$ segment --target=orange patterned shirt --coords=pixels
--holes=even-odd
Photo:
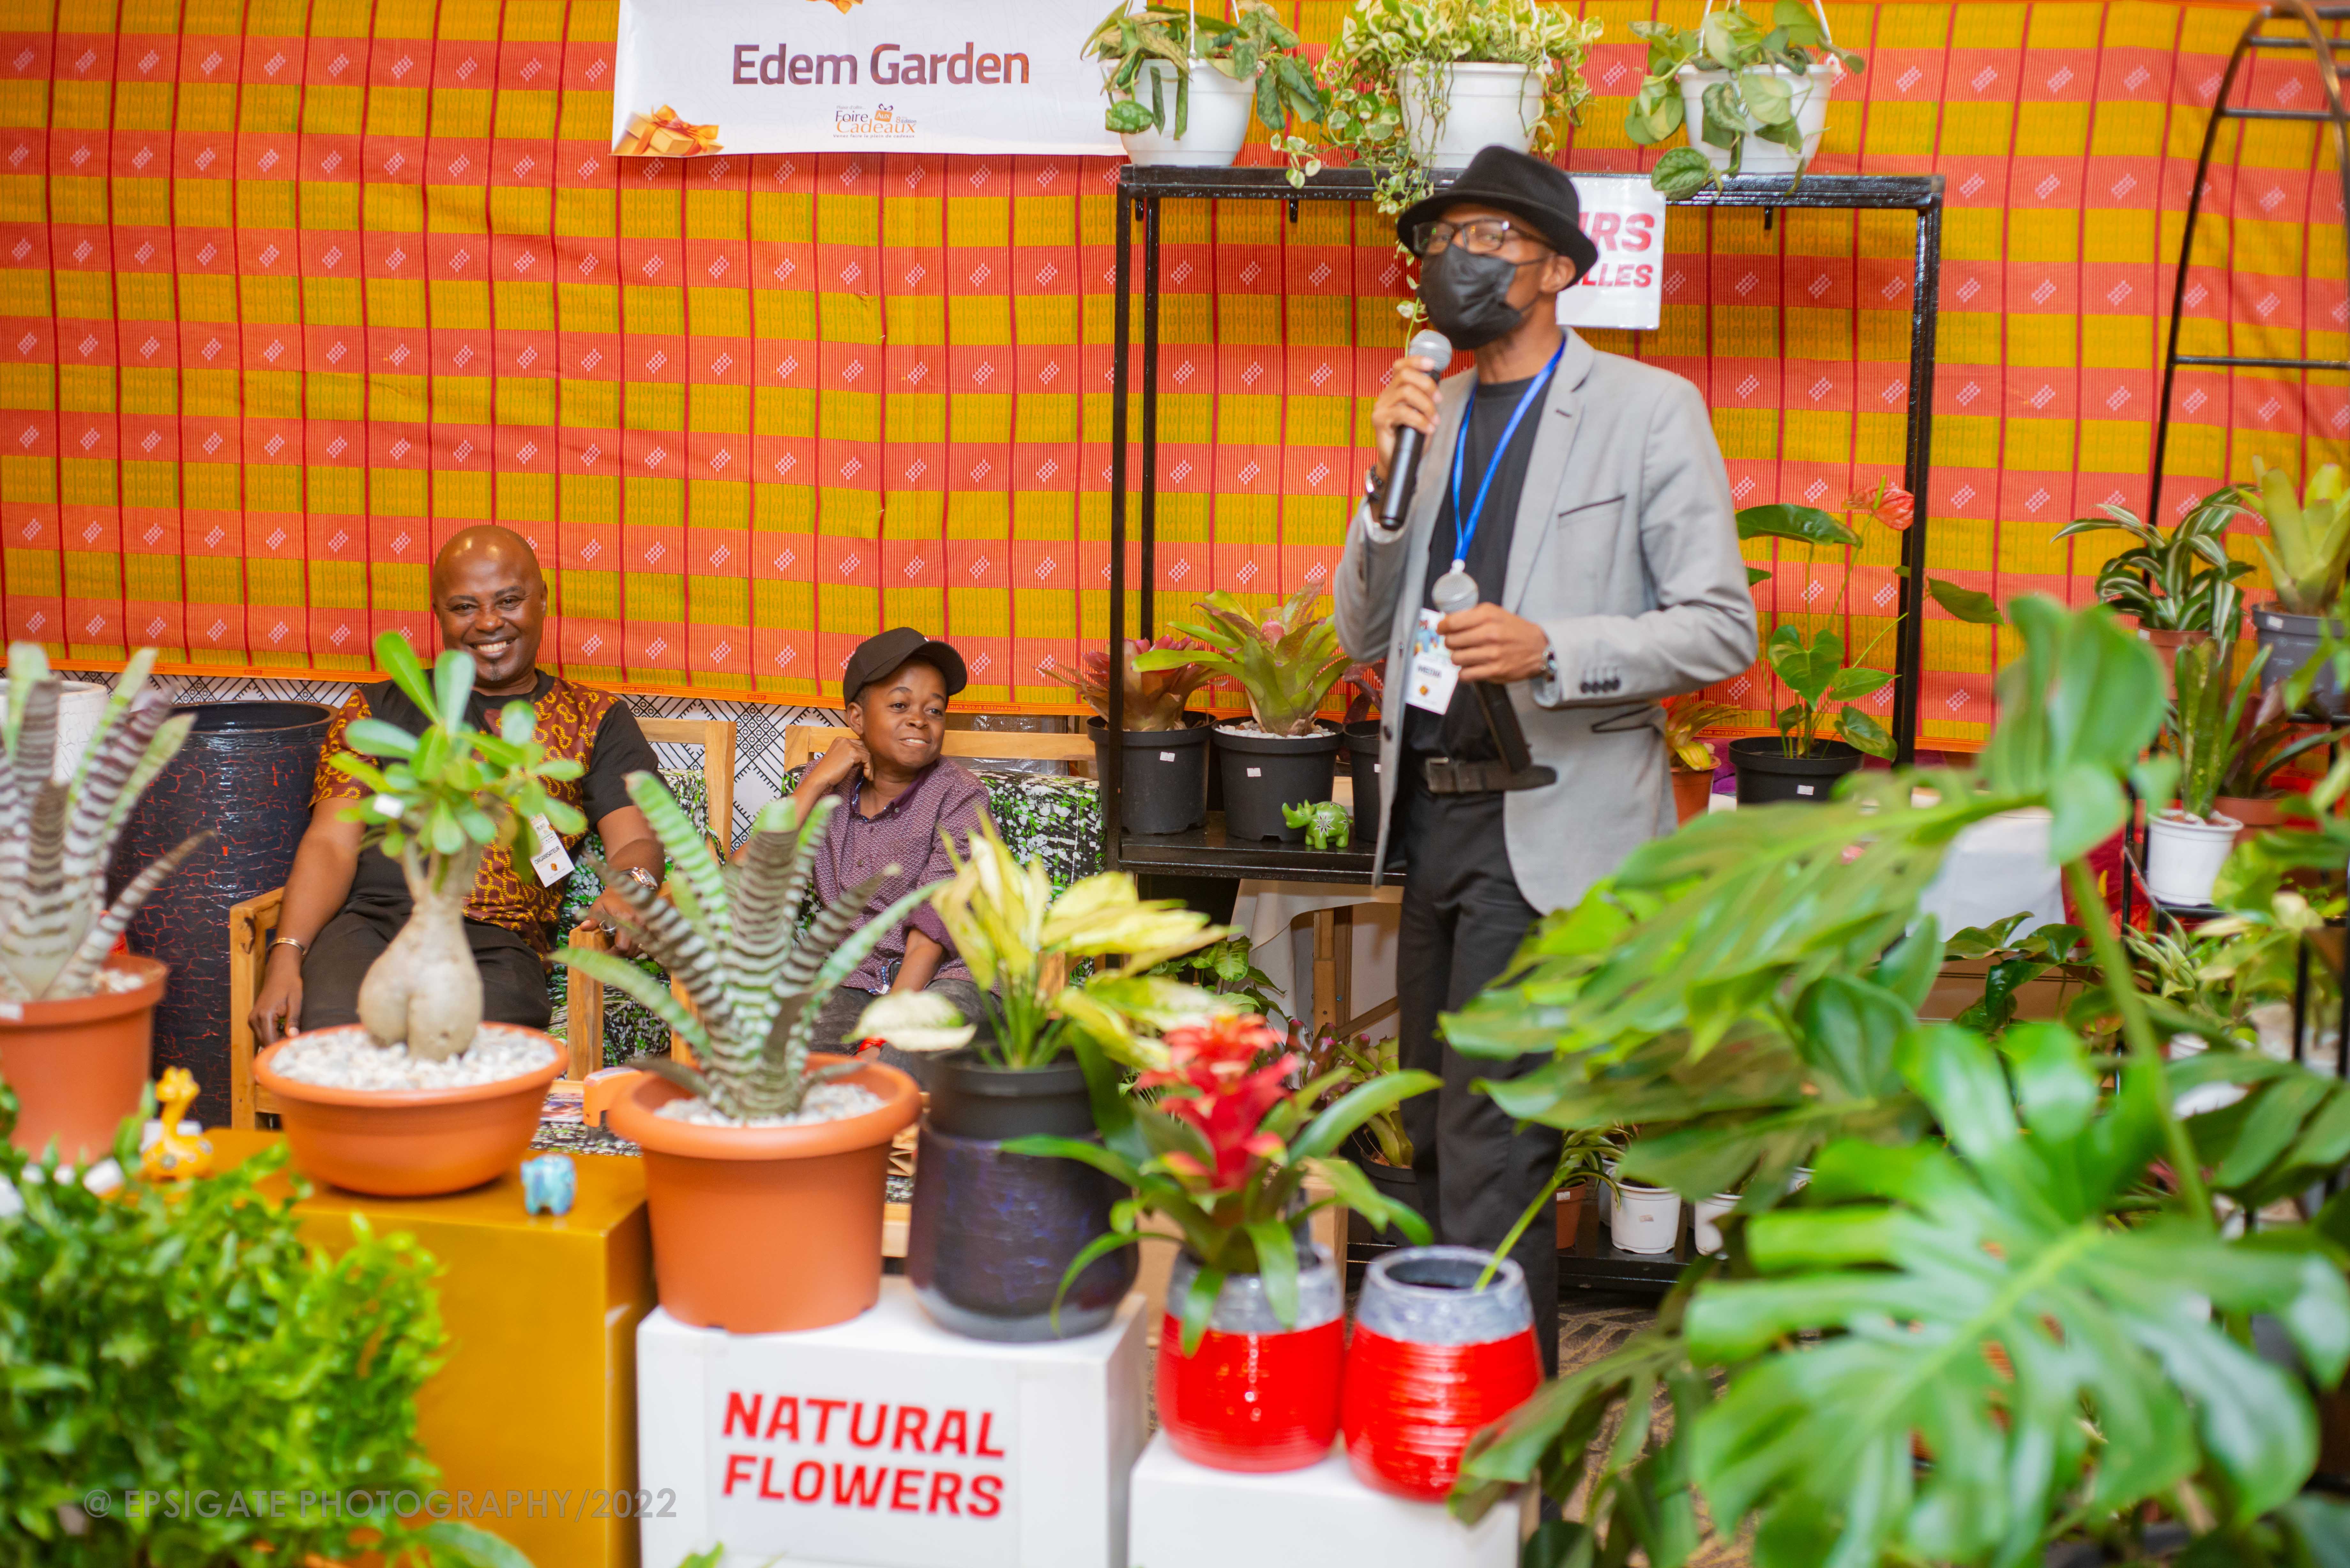
[[[618,698],[542,671],[532,696],[487,699],[475,692],[469,705],[468,721],[484,731],[495,731],[497,713],[513,701],[527,701],[536,711],[535,737],[550,756],[579,761],[587,769],[580,778],[550,784],[547,793],[583,813],[591,830],[608,813],[630,804],[623,781],[630,771],[657,772],[657,761],[633,716]],[[464,909],[465,918],[516,931],[539,950],[546,951],[564,893],[564,880],[544,886],[527,860],[517,864],[503,844],[486,853]],[[368,791],[330,764],[337,753],[356,753],[344,737],[352,721],[372,716],[415,734],[428,723],[421,711],[392,683],[388,681],[355,688],[330,722],[313,787],[312,808],[362,799]],[[411,901],[398,864],[375,846],[363,849],[348,905],[397,909],[403,916]],[[562,836],[566,852],[576,857],[585,833]]]

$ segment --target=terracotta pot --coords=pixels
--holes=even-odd
[[[1557,1194],[1555,1209],[1555,1242],[1558,1251],[1573,1250],[1579,1234],[1581,1220],[1589,1193],[1587,1183],[1579,1183]]]
[[[388,1197],[433,1197],[475,1188],[513,1168],[524,1158],[537,1129],[548,1085],[561,1074],[567,1059],[562,1045],[538,1031],[487,1023],[481,1028],[525,1034],[547,1044],[552,1059],[534,1071],[494,1083],[460,1088],[376,1091],[326,1087],[288,1079],[274,1070],[276,1059],[291,1042],[273,1045],[255,1060],[255,1080],[279,1098],[281,1122],[296,1168],[315,1179],[352,1191]],[[348,1025],[325,1033],[364,1034],[363,1025]]]
[[[2234,819],[2240,826],[2235,841],[2240,844],[2262,831],[2281,826],[2285,820],[2285,810],[2297,797],[2290,794],[2269,797],[2239,797],[2221,795],[2215,798],[2215,810],[2219,815]]]
[[[2210,642],[2211,634],[2207,630],[2167,630],[2147,628],[2141,625],[2136,635],[2155,651],[2163,670],[2167,695],[2176,697],[2175,674],[2177,658],[2180,649],[2188,646]]]
[[[1365,1486],[1422,1501],[1439,1501],[1451,1490],[1471,1435],[1524,1402],[1543,1379],[1523,1273],[1515,1262],[1503,1259],[1484,1290],[1471,1289],[1493,1256],[1471,1248],[1441,1246],[1398,1250],[1371,1262],[1360,1297],[1341,1391],[1341,1424],[1350,1467]]]
[[[152,959],[117,953],[106,968],[145,977],[136,990],[103,992],[82,999],[0,1005],[0,1074],[19,1098],[19,1116],[11,1136],[12,1144],[38,1158],[54,1138],[61,1163],[86,1166],[110,1155],[121,1120],[137,1113],[149,1077],[152,1012],[163,992],[167,967]]]
[[[1707,813],[1715,775],[1711,771],[1687,770],[1676,767],[1670,771],[1678,822],[1686,823]]]
[[[877,1111],[829,1122],[779,1127],[730,1127],[691,1124],[657,1116],[658,1107],[686,1094],[677,1085],[649,1075],[607,1112],[607,1127],[643,1148],[660,1304],[681,1323],[743,1334],[810,1329],[845,1321],[870,1308],[879,1297],[886,1171],[890,1142],[920,1114],[920,1090],[904,1072],[874,1062],[840,1080],[867,1088],[884,1102]],[[811,1066],[844,1062],[844,1056],[811,1054]]]
[[[1271,1310],[1258,1275],[1231,1275],[1224,1282],[1201,1345],[1191,1355],[1183,1355],[1181,1321],[1170,1311],[1161,1322],[1155,1393],[1160,1423],[1176,1452],[1195,1463],[1222,1470],[1263,1473],[1304,1469],[1327,1457],[1339,1426],[1339,1382],[1343,1354],[1343,1279],[1326,1254],[1316,1251],[1313,1263],[1299,1270],[1297,1323],[1285,1328]],[[1167,1301],[1183,1301],[1198,1272],[1189,1251],[1180,1254],[1170,1274]]]

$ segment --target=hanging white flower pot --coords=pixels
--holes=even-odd
[[[1148,61],[1135,87],[1135,99],[1147,108],[1151,104],[1154,78],[1167,122],[1165,128],[1122,133],[1122,140],[1132,163],[1192,167],[1229,167],[1245,144],[1256,83],[1233,79],[1205,60],[1194,60],[1189,71],[1183,132],[1180,139],[1175,133],[1179,80],[1171,62]]]
[[[2147,885],[2154,898],[2166,905],[2208,905],[2217,876],[2231,849],[2241,823],[2215,813],[2209,819],[2193,818],[2175,809],[2157,815],[2148,824]]]
[[[1801,75],[1782,66],[1737,73],[1747,78],[1764,76],[1779,80],[1789,88],[1792,112],[1802,135],[1802,152],[1751,134],[1742,138],[1740,174],[1789,175],[1810,164],[1823,136],[1832,88],[1843,72],[1832,63],[1815,66]],[[1717,170],[1728,171],[1733,150],[1716,146],[1703,140],[1704,114],[1702,100],[1707,88],[1731,80],[1731,73],[1683,67],[1676,74],[1684,100],[1685,126],[1690,145],[1700,151]]]
[[[1409,66],[1398,71],[1399,101],[1404,134],[1414,158],[1432,170],[1464,170],[1478,151],[1489,145],[1503,145],[1523,152],[1529,150],[1543,116],[1543,75],[1540,67],[1513,63],[1452,62]]]

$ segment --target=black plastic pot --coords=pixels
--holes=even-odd
[[[1343,727],[1343,742],[1354,794],[1354,826],[1350,843],[1354,848],[1369,848],[1375,846],[1378,831],[1380,777],[1381,721],[1376,718],[1349,722]]]
[[[1222,780],[1227,838],[1234,840],[1274,839],[1302,844],[1306,829],[1288,826],[1283,815],[1284,805],[1327,801],[1332,798],[1336,755],[1343,740],[1337,730],[1323,729],[1307,736],[1287,737],[1220,728],[1214,733]]]
[[[1053,1301],[1070,1262],[1094,1239],[1108,1231],[1110,1208],[1125,1193],[1108,1177],[1076,1160],[1009,1154],[1001,1146],[1009,1138],[1039,1133],[1088,1138],[1096,1135],[1082,1071],[1072,1062],[1025,1071],[988,1067],[966,1052],[939,1060],[919,1146],[905,1271],[919,1302],[934,1320],[954,1333],[994,1342],[1027,1342],[1088,1334],[1108,1324],[1136,1276],[1138,1262],[1132,1247],[1094,1262],[1069,1289],[1055,1323]]]
[[[1120,785],[1120,816],[1126,832],[1147,835],[1179,833],[1203,825],[1208,808],[1209,742],[1213,722],[1208,714],[1185,713],[1185,728],[1177,731],[1122,732]],[[1109,735],[1105,720],[1089,718],[1087,728],[1095,746],[1098,776],[1107,778]]]
[[[2315,655],[2323,640],[2327,618],[2285,612],[2273,602],[2255,606],[2251,614],[2259,647],[2269,651],[2261,681],[2264,691],[2287,680]],[[2313,686],[2310,701],[2319,711],[2334,718],[2350,716],[2350,705],[2330,667],[2320,671]]]
[[[1832,797],[1838,779],[1862,767],[1865,754],[1843,742],[1817,741],[1807,756],[1788,758],[1777,736],[1742,738],[1728,742],[1736,775],[1736,799],[1741,806],[1786,803],[1825,803]]]
[[[116,890],[150,862],[199,830],[212,829],[217,837],[197,852],[144,903],[127,932],[131,949],[169,964],[172,978],[154,1012],[153,1071],[181,1065],[194,1076],[201,1090],[191,1114],[209,1127],[230,1122],[228,911],[232,906],[284,885],[310,818],[309,798],[332,711],[319,704],[296,701],[242,701],[181,705],[174,712],[194,715],[192,733],[144,794],[118,841],[109,883]]]

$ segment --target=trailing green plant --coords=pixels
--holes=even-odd
[[[2242,487],[2230,485],[2208,494],[2168,532],[2116,504],[2103,505],[2104,517],[2079,518],[2056,532],[2056,541],[2100,531],[2119,531],[2137,542],[2104,564],[2093,588],[2099,601],[2137,617],[2142,629],[2204,631],[2222,644],[2233,642],[2238,634],[2243,599],[2235,581],[2253,570],[2251,563],[2231,559],[2224,546],[2228,524],[2245,511]]]
[[[1196,603],[1202,615],[1198,620],[1170,620],[1170,626],[1208,651],[1152,650],[1133,660],[1133,667],[1148,674],[1191,663],[1240,685],[1259,727],[1268,735],[1311,735],[1317,728],[1315,714],[1351,664],[1329,619],[1314,615],[1320,590],[1310,583],[1296,591],[1262,621],[1235,596],[1220,589]]]
[[[1251,939],[1240,932],[1156,965],[1149,971],[1153,975],[1169,977],[1232,1001],[1243,1012],[1268,1014],[1277,1012],[1283,991],[1253,961]]]
[[[364,978],[356,1002],[360,1022],[380,1048],[404,1044],[412,1057],[439,1061],[470,1048],[481,1022],[483,997],[479,970],[463,929],[463,910],[484,854],[501,846],[526,869],[536,844],[535,819],[559,835],[581,833],[585,817],[546,787],[582,775],[581,762],[549,756],[535,737],[536,713],[526,701],[504,707],[495,735],[475,730],[466,718],[476,669],[472,655],[453,649],[441,654],[430,677],[404,636],[386,631],[375,640],[377,660],[428,722],[421,736],[373,717],[354,721],[345,732],[348,750],[335,753],[329,764],[370,792],[338,815],[366,826],[368,840],[399,863],[413,905],[410,918]]]
[[[2259,649],[2231,688],[2228,680],[2228,645],[2207,641],[2180,649],[2176,659],[2176,700],[2166,721],[2165,742],[2178,761],[2178,798],[2181,810],[2192,820],[2202,821],[2213,814],[2215,803],[2242,748],[2244,718],[2251,708],[2269,650]]]
[[[695,1065],[661,1054],[640,1056],[630,1064],[657,1073],[702,1098],[718,1115],[737,1122],[794,1116],[809,1088],[856,1069],[855,1062],[811,1067],[814,1030],[826,1000],[937,884],[916,888],[868,919],[867,906],[888,869],[868,877],[821,907],[802,932],[795,924],[838,796],[821,796],[800,820],[788,799],[763,806],[733,860],[723,860],[652,773],[628,774],[625,786],[665,848],[671,877],[664,894],[588,857],[588,864],[627,908],[620,919],[640,947],[685,991],[682,1003],[660,980],[618,955],[566,946],[554,961],[627,994],[658,1015],[691,1047]]]
[[[1726,0],[1721,7],[1709,9],[1699,27],[1687,30],[1664,22],[1634,21],[1630,29],[1648,45],[1648,71],[1628,109],[1624,131],[1635,146],[1660,146],[1677,130],[1687,130],[1690,144],[1664,154],[1650,173],[1653,187],[1669,196],[1687,196],[1722,177],[1696,144],[1700,141],[1729,152],[1728,174],[1739,173],[1748,135],[1783,146],[1797,156],[1796,184],[1804,175],[1802,116],[1813,93],[1827,90],[1811,79],[1812,69],[1833,60],[1855,75],[1866,68],[1862,57],[1835,46],[1816,11],[1800,0],[1775,0],[1768,27],[1749,15],[1738,0]],[[1686,104],[1679,79],[1683,71],[1717,74],[1725,78],[1707,85],[1700,97],[1701,124],[1686,126]]]
[[[130,659],[78,763],[64,783],[54,778],[63,680],[52,674],[40,644],[23,641],[11,646],[0,758],[0,1002],[62,1001],[93,994],[105,960],[148,895],[213,835],[194,835],[140,871],[110,902],[106,886],[115,843],[143,792],[180,748],[193,723],[192,714],[172,717],[172,702],[147,686],[155,650],[140,649]]]
[[[1569,9],[1534,0],[1356,0],[1319,70],[1330,101],[1325,127],[1328,143],[1378,171],[1373,198],[1379,211],[1393,217],[1433,189],[1432,172],[1409,145],[1400,93],[1400,75],[1413,70],[1416,88],[1427,94],[1439,130],[1454,63],[1520,64],[1534,68],[1542,78],[1541,118],[1530,128],[1532,151],[1544,156],[1565,146],[1565,131],[1578,123],[1590,90],[1583,73],[1589,48],[1604,30],[1598,19],[1579,19]],[[1397,307],[1409,319],[1416,319],[1416,301]]]
[[[286,1162],[282,1145],[192,1182],[150,1184],[138,1177],[140,1128],[154,1100],[122,1124],[113,1152],[126,1180],[102,1194],[7,1143],[17,1103],[0,1084],[0,1562],[48,1568],[265,1568],[381,1552],[383,1561],[528,1568],[521,1552],[473,1526],[414,1517],[441,1478],[416,1437],[415,1397],[438,1365],[444,1342],[429,1257],[407,1233],[379,1236],[355,1213],[348,1245],[333,1255],[305,1240],[293,1199],[271,1184]],[[408,1496],[409,1520],[383,1505]]]
[[[1189,662],[1149,672],[1137,668],[1136,659],[1155,648],[1151,639],[1134,639],[1128,641],[1124,666],[1122,725],[1129,732],[1164,732],[1183,728],[1187,705],[1193,693],[1212,678],[1212,672]],[[1086,651],[1074,668],[1055,663],[1039,667],[1039,673],[1069,688],[1107,722],[1109,719],[1109,658],[1107,649],[1096,649]],[[1154,645],[1160,649],[1189,650],[1195,647],[1187,639],[1161,639]]]
[[[1197,15],[1197,7],[1149,0],[1137,11],[1123,0],[1086,41],[1082,53],[1115,67],[1107,71],[1104,90],[1111,100],[1104,123],[1113,132],[1130,133],[1151,130],[1180,139],[1187,132],[1191,73],[1196,65],[1205,65],[1233,81],[1254,84],[1254,111],[1274,133],[1276,148],[1298,140],[1289,129],[1292,122],[1320,122],[1327,104],[1309,63],[1297,53],[1299,40],[1265,0],[1235,0],[1233,19]],[[1171,105],[1164,83],[1170,75],[1175,83]],[[1154,62],[1165,66],[1165,72],[1150,69]],[[1147,105],[1140,88],[1149,83]]]
[[[1985,928],[1969,927],[1953,933],[1944,943],[1944,960],[1986,963],[1984,993],[1952,1022],[1994,1040],[2013,1021],[2022,987],[2054,970],[2074,965],[2087,940],[2081,928],[2068,923],[2045,923],[2019,938],[2015,932],[2029,914],[2018,913]]]
[[[2257,544],[2269,568],[2280,607],[2292,614],[2321,616],[2345,588],[2345,565],[2350,565],[2350,489],[2338,464],[2323,464],[2312,473],[2303,493],[2296,496],[2290,473],[2281,468],[2270,468],[2255,457],[2253,483],[2240,488],[2241,496],[2265,522],[2268,536]]]

